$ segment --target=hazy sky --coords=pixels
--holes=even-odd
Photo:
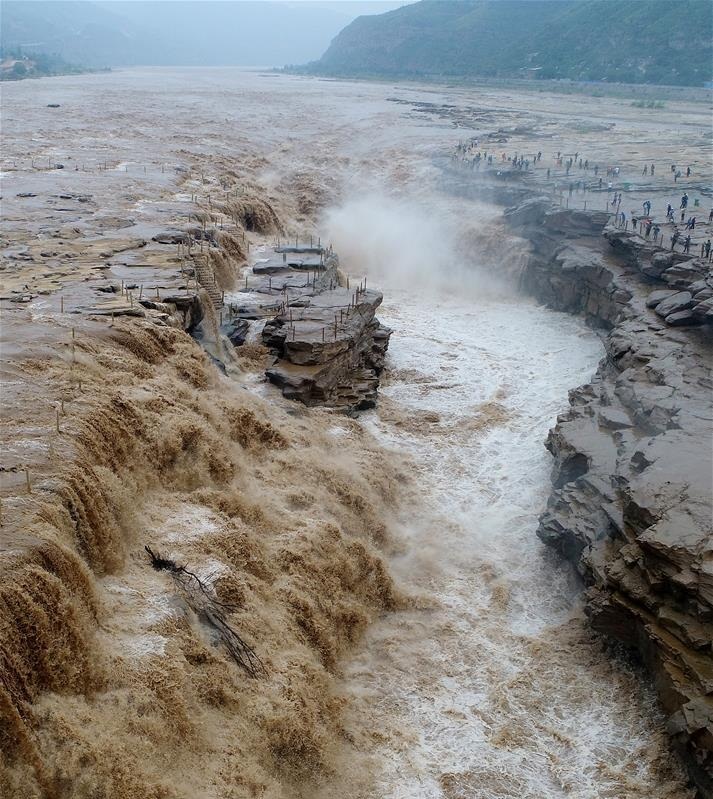
[[[82,0],[73,2],[64,0],[2,0],[2,44],[4,48],[59,54],[69,62],[92,67],[146,65],[206,65],[281,66],[318,60],[338,33],[358,16],[384,13],[409,3],[405,0]]]

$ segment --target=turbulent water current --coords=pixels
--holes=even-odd
[[[203,170],[213,182],[214,197],[237,184],[264,190],[290,235],[322,235],[333,242],[345,271],[385,291],[379,318],[394,329],[377,409],[362,414],[357,423],[317,411],[287,411],[274,388],[248,380],[259,419],[275,414],[295,448],[225,450],[236,461],[233,506],[250,497],[278,521],[261,526],[246,514],[245,524],[257,553],[265,540],[265,564],[249,588],[283,565],[314,563],[325,573],[329,553],[310,518],[349,490],[319,493],[339,466],[340,436],[348,436],[351,455],[371,437],[411,466],[403,487],[406,501],[369,512],[392,520],[385,556],[406,603],[377,617],[355,649],[333,645],[340,694],[346,696],[343,751],[317,782],[292,780],[284,795],[328,799],[678,799],[684,795],[653,695],[642,676],[589,630],[580,599],[582,589],[570,569],[536,538],[537,518],[548,496],[550,458],[542,443],[566,403],[568,390],[590,379],[603,352],[600,338],[576,318],[549,311],[517,293],[515,278],[524,243],[510,240],[501,227],[500,210],[449,196],[438,167],[464,133],[450,120],[428,111],[429,103],[464,104],[482,115],[483,129],[521,122],[529,115],[562,141],[580,134],[577,99],[558,117],[560,100],[480,97],[478,109],[462,90],[322,81],[222,70],[131,70],[116,73],[21,82],[6,89],[7,116],[12,130],[12,191],[32,197],[64,188],[50,181],[82,180],[101,214],[114,200],[117,230],[129,216],[130,235],[150,237],[158,227],[182,224],[194,192],[206,192]],[[253,596],[250,634],[297,687],[316,695],[325,682],[302,642],[281,659],[282,625],[324,599],[318,579],[304,600],[296,576],[284,611],[280,574]],[[244,725],[211,752],[214,785],[221,784],[235,751],[259,723],[273,732],[269,752],[291,757],[302,728],[287,717],[299,706],[278,678],[271,689],[282,727],[266,712],[259,683],[251,683]],[[149,572],[138,547],[130,569],[118,570],[116,596],[166,588]],[[165,532],[167,517],[175,520],[163,543],[197,559],[206,554],[174,525],[181,517],[168,494],[154,527]],[[227,728],[232,704],[212,699],[206,712],[219,736]],[[181,786],[175,795],[228,796],[207,792],[201,764],[190,769],[196,788]],[[46,164],[61,159],[67,167],[63,175],[22,167],[31,155]],[[211,535],[218,522],[192,507],[188,524]],[[294,525],[293,540],[269,542],[265,530],[279,530],[283,520]],[[196,429],[207,430],[219,401],[215,388]],[[331,424],[332,445],[325,457],[309,450]],[[214,453],[228,438],[212,430],[204,451]],[[370,461],[387,473],[390,456],[373,448]],[[275,604],[269,628],[259,622],[263,600]],[[61,125],[47,123],[49,102],[60,103]],[[174,185],[186,162],[192,171],[190,188]],[[307,471],[313,478],[302,494],[289,484]],[[362,505],[380,501],[361,478]],[[279,762],[275,769],[272,797],[281,796]],[[211,489],[216,512],[227,513],[222,497]],[[209,552],[224,559],[225,535]],[[337,552],[342,540],[332,529],[331,547]],[[268,751],[261,738],[254,751]]]
[[[375,624],[357,658],[348,667],[347,687],[357,699],[353,722],[363,741],[372,735],[370,768],[376,775],[375,795],[421,798],[436,797],[607,797],[667,795],[656,769],[653,699],[620,664],[614,665],[587,633],[576,586],[568,569],[550,557],[533,533],[548,490],[548,456],[541,444],[570,387],[587,380],[601,352],[600,341],[574,319],[539,308],[521,299],[466,301],[447,295],[390,289],[382,318],[396,329],[382,407],[365,421],[388,446],[408,451],[416,464],[417,511],[403,519],[403,545],[392,566],[415,595],[417,608]]]

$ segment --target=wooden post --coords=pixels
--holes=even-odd
[[[62,294],[60,297],[60,312],[63,313],[64,313],[64,298]]]
[[[30,475],[29,469],[25,469],[26,484],[27,492],[27,493],[31,494],[32,492],[31,480]]]
[[[60,427],[60,413],[59,409],[56,409],[56,432],[59,433],[61,432]]]

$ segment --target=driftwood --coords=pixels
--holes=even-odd
[[[169,559],[163,558],[146,544],[145,549],[151,560],[151,564],[154,569],[168,572],[171,576],[191,608],[202,621],[210,626],[219,636],[231,656],[251,677],[266,676],[266,668],[256,653],[229,624],[227,616],[235,608],[220,601],[208,585],[193,572]]]

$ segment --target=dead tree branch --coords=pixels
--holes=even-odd
[[[234,608],[220,601],[209,586],[193,572],[171,560],[160,556],[146,544],[145,549],[151,560],[151,564],[154,569],[168,572],[178,587],[191,608],[202,621],[210,626],[218,635],[231,656],[251,677],[266,676],[266,668],[256,653],[229,624],[227,616]]]

